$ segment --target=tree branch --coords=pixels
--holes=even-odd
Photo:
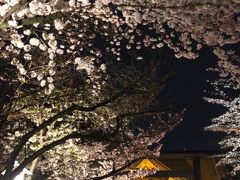
[[[139,4],[140,5],[136,4],[114,4],[114,6],[119,7],[125,7],[142,8],[144,9],[149,8],[154,11],[155,10],[159,10],[174,9],[178,9],[198,6],[217,6],[215,7],[222,6],[228,6],[230,3],[230,1],[226,1],[226,3],[210,3],[212,2],[204,3],[194,3],[196,4],[190,3],[183,5],[175,6],[177,5],[170,6],[166,6],[162,5],[158,6],[150,6],[150,7]],[[46,16],[38,16],[30,18],[22,19],[22,25],[31,25],[35,23],[47,23],[51,22],[55,19],[64,17],[65,15],[66,17],[66,13],[63,13],[60,11],[57,12]],[[11,14],[17,10],[18,10],[19,7],[16,4],[16,7],[9,11],[12,11],[4,17],[3,20],[6,20]],[[8,28],[10,27],[8,23],[6,22],[0,22],[0,29]],[[109,7],[109,5],[105,5],[102,7]],[[28,3],[29,0],[27,0]],[[86,8],[85,6],[84,8]]]
[[[32,0],[23,0],[21,1],[12,7],[7,13],[7,14],[2,17],[0,21],[4,22],[5,21],[8,19],[9,19],[10,16],[15,12],[19,10],[24,6]]]
[[[76,110],[81,111],[88,112],[93,111],[102,106],[104,106],[111,102],[115,100],[126,92],[123,91],[118,94],[107,100],[101,102],[91,107],[85,107],[79,106],[75,104],[72,105],[66,109],[58,113],[37,127],[32,130],[28,133],[23,136],[20,141],[14,149],[10,155],[10,159],[9,159],[8,163],[4,177],[9,177],[14,166],[14,163],[18,155],[24,146],[31,137],[44,128],[51,124],[59,118],[60,118],[67,114],[71,113]]]
[[[35,152],[30,156],[23,161],[17,168],[12,171],[10,179],[11,178],[12,178],[19,174],[25,167],[35,159],[39,157],[46,152],[58,145],[65,143],[65,141],[69,140],[70,139],[79,138],[91,140],[98,140],[104,138],[106,135],[103,134],[101,137],[101,132],[96,131],[89,135],[84,135],[80,133],[76,132],[74,132],[68,135],[45,146]]]
[[[232,132],[239,133],[240,131],[240,127],[233,127],[221,126],[213,127],[215,126],[210,127],[212,126],[205,128],[207,131],[225,132],[226,133]]]
[[[61,12],[56,12],[58,13],[54,13],[46,16],[38,16],[30,18],[22,19],[21,22],[22,25],[31,25],[35,23],[39,23],[43,24],[51,22],[55,19],[64,17],[65,15],[66,17],[66,12],[65,14]],[[0,29],[8,28],[10,27],[8,23],[6,22],[1,22],[0,25]]]
[[[93,180],[100,180],[104,179],[108,177],[110,177],[117,174],[118,173],[122,171],[133,164],[137,162],[140,158],[138,159],[136,159],[132,161],[129,163],[128,163],[120,168],[114,170],[102,176],[98,177],[90,178]]]
[[[140,4],[113,4],[117,7],[127,7],[140,8],[144,9],[148,8],[154,11],[155,10],[159,10],[174,9],[172,10],[176,9],[187,8],[193,7],[210,6],[227,6],[232,2],[230,1],[223,3],[225,2],[218,3],[220,2],[214,3],[210,2],[200,3],[188,3],[181,5],[176,5],[166,6],[162,5],[148,6]]]

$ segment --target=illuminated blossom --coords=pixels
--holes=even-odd
[[[31,38],[29,41],[29,44],[33,46],[38,46],[40,43],[39,39],[35,38]]]

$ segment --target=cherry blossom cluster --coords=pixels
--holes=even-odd
[[[235,52],[232,50],[224,51],[224,45],[237,43],[240,39],[239,34],[240,20],[238,16],[240,3],[235,0],[225,0],[220,2],[216,2],[211,0],[197,1],[154,1],[150,0],[146,1],[124,1],[97,0],[93,2],[86,0],[71,0],[68,2],[60,1],[44,1],[34,0],[26,4],[21,4],[21,1],[11,1],[5,0],[1,6],[1,15],[4,21],[8,21],[8,23],[2,22],[3,29],[1,35],[1,51],[8,51],[17,55],[11,54],[11,58],[18,60],[16,66],[19,71],[19,81],[23,83],[27,82],[31,74],[35,76],[35,72],[31,72],[34,64],[29,67],[29,61],[34,62],[36,57],[43,56],[49,60],[49,68],[42,67],[42,72],[36,72],[38,77],[45,73],[46,78],[48,77],[46,70],[47,69],[53,74],[55,73],[55,66],[70,64],[74,64],[78,70],[86,70],[90,77],[95,69],[102,66],[95,66],[103,53],[111,53],[117,60],[121,60],[121,52],[127,50],[132,51],[133,49],[137,52],[144,48],[158,49],[167,46],[172,50],[177,58],[196,59],[199,55],[199,50],[204,46],[209,46],[213,48],[213,52],[220,58],[219,66],[226,71],[237,80],[239,68],[230,61]],[[44,78],[41,86],[47,85],[46,92],[48,94],[52,93],[54,86],[53,82],[44,83],[48,81]],[[100,35],[105,42],[104,49],[95,44],[100,42],[95,37]],[[64,54],[68,54],[67,58],[60,64],[58,58]],[[18,57],[19,53],[23,56],[24,61]],[[34,56],[37,50],[39,56]],[[141,55],[136,59],[143,59]]]
[[[53,150],[49,151],[46,155],[46,162],[40,162],[42,171],[47,172],[51,169],[52,172],[54,172],[51,177],[52,179],[63,178],[67,178],[72,179],[77,178],[91,178],[101,176],[107,174],[116,168],[122,167],[128,162],[130,162],[139,158],[145,157],[146,155],[151,156],[158,157],[161,149],[161,145],[154,145],[156,146],[154,150],[149,150],[148,147],[155,143],[159,143],[159,142],[164,136],[165,132],[159,133],[159,126],[154,130],[151,128],[147,131],[142,130],[142,132],[136,136],[132,132],[128,132],[127,137],[131,139],[119,140],[115,139],[115,143],[120,144],[115,147],[114,146],[111,148],[111,143],[90,142],[85,144],[77,143],[79,141],[70,141],[65,145]],[[122,179],[137,178],[146,176],[154,173],[154,171],[145,171],[141,169],[132,169],[132,172],[129,168],[125,168],[120,174],[113,175],[118,179]],[[165,127],[162,123],[161,128],[166,129],[173,127],[181,121],[181,116],[177,115],[170,117],[175,119],[171,119],[171,122],[165,123]],[[62,167],[59,170],[59,164]],[[114,137],[112,140],[114,144]],[[63,154],[65,158],[62,158]],[[110,151],[107,149],[112,149]]]
[[[221,159],[218,164],[221,165],[225,165],[223,166],[229,165],[233,168],[232,173],[233,174],[238,174],[240,171],[240,165],[239,167],[240,161],[239,159],[240,155],[240,145],[240,120],[239,122],[240,116],[240,98],[238,97],[237,97],[232,100],[215,99],[209,98],[204,98],[209,102],[219,104],[224,106],[228,108],[227,112],[220,116],[212,120],[213,124],[207,127],[206,126],[206,130],[221,132],[225,132],[226,133],[226,137],[219,142],[221,148],[226,149],[228,149],[226,153],[220,155]]]
[[[54,148],[43,154],[44,160],[40,158],[37,160],[38,164],[36,168],[44,173],[48,173],[53,170],[52,178],[58,179],[59,178],[90,177],[98,175],[103,175],[111,170],[112,161],[107,157],[114,157],[116,161],[115,164],[118,168],[125,164],[127,160],[131,161],[138,157],[146,156],[146,154],[158,156],[161,148],[159,141],[163,138],[165,133],[181,120],[181,116],[177,114],[171,117],[169,113],[168,122],[164,117],[163,121],[161,112],[150,113],[150,118],[155,117],[152,124],[147,131],[141,127],[133,129],[134,125],[130,126],[138,116],[131,115],[142,111],[150,105],[158,94],[162,87],[157,85],[162,77],[156,78],[157,74],[152,73],[152,70],[157,67],[154,63],[151,66],[149,63],[140,61],[137,64],[133,58],[134,65],[128,65],[121,61],[113,62],[109,64],[110,70],[106,69],[105,64],[101,64],[99,73],[105,72],[106,78],[101,75],[99,80],[90,80],[83,72],[76,69],[74,64],[69,65],[69,67],[58,67],[57,76],[54,80],[55,90],[51,95],[46,94],[44,89],[38,87],[38,79],[29,81],[25,86],[20,86],[12,103],[11,115],[6,124],[6,128],[12,124],[18,128],[18,123],[23,124],[26,122],[23,129],[7,128],[12,133],[5,133],[3,144],[5,149],[2,153],[7,157],[14,148],[19,139],[33,128],[40,125],[57,113],[67,108],[73,104],[88,107],[104,100],[119,92],[119,83],[123,83],[121,88],[129,87],[131,92],[119,97],[118,101],[112,103],[105,107],[102,107],[94,111],[86,112],[76,111],[63,117],[59,118],[52,124],[40,131],[30,138],[25,147],[30,155],[43,147],[57,140],[74,132],[79,132],[86,134],[99,130],[109,134],[109,140],[96,141],[70,140]],[[40,83],[50,83],[50,77],[43,76]],[[43,64],[50,61],[40,58],[36,63]],[[118,118],[119,116],[130,113],[129,117]],[[140,68],[144,65],[146,71],[144,75]],[[118,133],[114,136],[110,134],[119,128]],[[95,169],[92,167],[94,163],[101,164]],[[149,150],[148,147],[156,143],[155,147]],[[81,63],[81,59],[76,59],[77,63]],[[20,154],[24,156],[24,150]],[[73,165],[78,169],[74,170]],[[31,123],[27,124],[28,119]],[[161,126],[161,132],[158,131]],[[19,160],[21,164],[21,157]]]

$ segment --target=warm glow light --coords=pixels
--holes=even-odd
[[[157,169],[157,168],[152,162],[147,159],[146,159],[142,160],[142,161],[137,167],[137,168],[142,169],[150,170]]]

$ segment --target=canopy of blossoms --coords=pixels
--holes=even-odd
[[[49,166],[42,165],[42,172],[51,170],[52,178],[95,177],[97,169],[104,174],[110,171],[113,161],[105,157],[112,157],[117,158],[121,152],[124,156],[116,161],[118,166],[126,164],[126,157],[132,160],[131,154],[136,151],[138,146],[145,147],[146,152],[150,153],[147,148],[151,144],[158,143],[165,133],[174,127],[181,119],[181,113],[170,113],[167,118],[161,113],[150,114],[160,121],[152,121],[162,127],[157,130],[150,124],[152,131],[142,128],[131,128],[131,123],[136,121],[136,118],[126,118],[121,116],[132,114],[149,114],[144,109],[151,105],[167,108],[171,105],[161,104],[157,106],[153,100],[165,85],[165,80],[172,74],[162,73],[160,79],[156,78],[159,72],[155,71],[146,71],[143,78],[141,69],[147,66],[151,69],[150,63],[145,64],[150,58],[145,52],[156,52],[166,47],[170,48],[176,58],[187,59],[196,59],[203,46],[211,48],[213,53],[219,57],[218,70],[239,86],[239,67],[235,62],[239,54],[231,48],[231,44],[240,43],[240,0],[171,0],[167,1],[163,0],[71,0],[67,1],[59,0],[5,0],[0,2],[0,62],[5,71],[0,71],[0,78],[12,92],[10,99],[4,110],[11,120],[17,119],[16,129],[13,134],[6,129],[6,154],[13,150],[7,165],[6,178],[14,176],[34,159],[39,158],[40,152],[46,153],[46,149],[50,150],[40,162]],[[96,136],[105,139],[105,135],[111,136],[115,129],[119,133],[108,141],[116,141],[115,146],[109,147],[103,142],[96,141]],[[24,154],[24,147],[29,150],[29,157],[22,158],[18,169],[13,170],[13,164],[17,157]],[[79,137],[79,130],[82,137],[90,138],[89,143],[82,140],[67,140]],[[70,167],[77,164],[82,167],[79,171],[73,172]],[[16,149],[9,141],[14,142],[18,138],[22,138]],[[60,140],[64,140],[65,144],[54,150],[50,147],[60,144]],[[99,160],[98,169],[92,167],[90,161],[94,164],[97,157]],[[57,163],[64,165],[65,171],[59,170]],[[117,120],[119,116],[123,119],[119,128]],[[134,67],[129,69],[129,61]],[[82,122],[87,130],[82,130]],[[37,162],[32,163],[33,170]],[[66,159],[61,158],[65,152]],[[92,134],[88,134],[89,126]],[[105,153],[97,153],[97,149]],[[152,138],[157,134],[156,139]],[[134,59],[133,63],[129,59]],[[138,156],[142,156],[137,151]]]
[[[2,56],[16,66],[19,71],[18,78],[21,82],[37,77],[40,82],[41,86],[46,86],[46,93],[50,94],[54,88],[54,84],[51,79],[47,81],[46,76],[54,76],[55,72],[55,68],[59,63],[63,65],[67,63],[73,64],[78,69],[86,69],[87,73],[91,74],[94,68],[94,63],[100,58],[103,53],[111,53],[117,60],[121,60],[121,49],[124,45],[128,49],[134,49],[138,50],[144,47],[149,47],[155,49],[167,46],[173,50],[177,58],[184,57],[190,59],[194,59],[199,56],[198,51],[205,45],[210,46],[215,54],[220,58],[219,64],[221,69],[230,73],[232,78],[238,80],[238,67],[233,64],[230,59],[236,54],[233,50],[224,48],[225,46],[231,44],[239,42],[240,22],[239,14],[240,4],[239,0],[224,0],[218,1],[212,0],[196,1],[177,1],[173,0],[169,1],[155,1],[151,0],[141,1],[136,0],[132,1],[118,0],[101,0],[91,1],[87,0],[53,1],[36,0],[30,1],[7,0],[1,3],[0,10],[2,23],[0,24],[1,30],[1,50],[4,52]],[[31,63],[36,57],[40,57],[49,59],[47,64],[42,64],[41,68],[34,69],[34,65]],[[105,40],[104,48],[96,47],[96,36]],[[101,67],[105,69],[103,64]],[[0,77],[3,79],[7,77]]]

